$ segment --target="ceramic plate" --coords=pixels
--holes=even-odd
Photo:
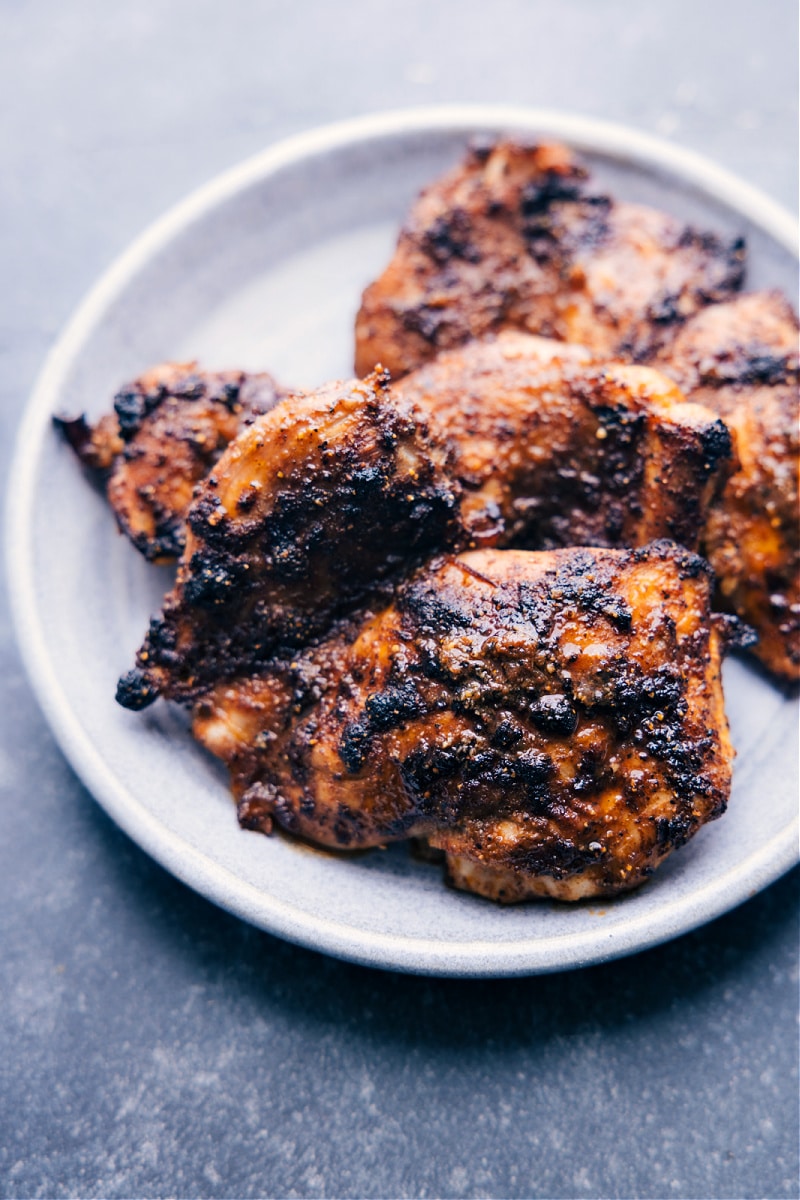
[[[8,545],[13,602],[20,643],[38,698],[68,759],[102,805],[129,835],[177,877],[226,909],[282,937],[358,962],[420,973],[494,976],[552,971],[606,960],[662,942],[723,913],[775,879],[796,861],[796,705],[754,668],[734,659],[725,668],[727,704],[738,757],[729,813],[673,856],[644,889],[616,901],[570,907],[544,901],[505,909],[444,887],[439,867],[413,861],[403,845],[343,859],[238,829],[223,770],[191,741],[183,713],[163,703],[136,715],[114,704],[115,679],[131,664],[150,614],[158,609],[170,574],[148,566],[116,532],[112,517],[50,425],[55,411],[102,413],[119,384],[161,359],[198,357],[208,367],[268,368],[282,380],[301,386],[352,374],[353,322],[362,289],[388,261],[401,220],[420,187],[458,160],[470,134],[518,131],[563,139],[585,155],[600,182],[616,197],[650,203],[722,233],[745,232],[750,246],[749,286],[777,285],[795,294],[794,229],[788,216],[768,199],[695,155],[622,128],[553,113],[497,108],[450,108],[383,115],[324,129],[282,143],[210,183],[159,221],[107,273],[81,307],[46,363],[23,423],[12,483]]]

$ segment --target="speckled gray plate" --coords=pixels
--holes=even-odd
[[[267,367],[283,380],[306,386],[351,373],[354,316],[362,288],[388,261],[399,223],[420,186],[458,159],[470,134],[514,130],[560,137],[582,151],[613,195],[648,202],[720,231],[744,231],[750,243],[750,286],[777,284],[795,293],[795,232],[789,217],[764,196],[692,154],[617,127],[553,113],[499,108],[446,108],[376,116],[325,129],[280,144],[207,185],[159,221],[111,268],[85,301],[48,359],[24,419],[12,481],[8,541],[11,588],[19,639],[36,693],[64,752],[102,805],[132,838],[176,876],[225,908],[282,937],[363,963],[415,972],[492,976],[552,971],[602,961],[663,942],[726,911],[777,878],[797,860],[796,706],[758,672],[735,660],[725,668],[727,702],[738,756],[730,812],[670,859],[645,889],[614,902],[568,907],[544,902],[506,909],[443,887],[439,868],[413,861],[402,845],[346,860],[238,830],[223,771],[190,740],[183,714],[163,704],[137,716],[114,704],[115,679],[131,663],[150,613],[156,610],[170,575],[146,565],[116,532],[113,519],[50,426],[53,411],[102,413],[117,385],[158,360],[196,356],[209,366]]]

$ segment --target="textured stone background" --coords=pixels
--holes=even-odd
[[[342,964],[279,942],[225,915],[175,882],[117,831],[71,773],[41,718],[19,664],[3,598],[0,602],[0,905],[0,1195],[19,1197],[352,1197],[780,1197],[797,1195],[797,872],[708,928],[631,960],[561,977],[474,983],[397,977]],[[792,0],[493,0],[352,0],[348,3],[184,0],[113,5],[96,0],[5,0],[0,7],[0,430],[4,477],[20,410],[48,345],[93,279],[146,223],[196,185],[276,138],[328,121],[373,110],[440,101],[527,102],[601,116],[674,138],[743,175],[791,208],[796,205],[796,12]]]

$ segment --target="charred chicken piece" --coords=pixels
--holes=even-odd
[[[380,362],[397,378],[443,350],[507,326],[585,345],[605,358],[648,360],[686,318],[710,302],[728,298],[742,283],[744,248],[741,239],[725,241],[648,207],[618,202],[593,190],[587,172],[564,146],[524,144],[507,140],[472,149],[463,163],[422,192],[401,232],[395,256],[380,278],[366,289],[356,323],[356,372],[363,374]]]
[[[747,621],[760,635],[754,651],[770,670],[788,679],[800,678],[800,518],[798,476],[798,319],[785,298],[775,290],[742,295],[731,302],[711,306],[687,322],[660,363],[660,368],[677,381],[690,398],[717,413],[731,430],[739,464],[708,517],[703,548],[718,577],[717,601]]]
[[[392,395],[408,401],[447,437],[453,449],[453,469],[462,490],[461,519],[472,545],[519,545],[538,550],[569,546],[639,546],[663,536],[694,549],[710,502],[721,487],[731,456],[730,438],[724,424],[707,410],[689,403],[669,379],[650,368],[593,362],[587,349],[509,330],[483,342],[474,342],[446,353],[391,386]]]
[[[458,495],[450,464],[451,450],[447,442],[431,433],[419,413],[388,395],[385,376],[376,374],[365,380],[331,384],[307,395],[283,402],[244,431],[201,485],[188,516],[189,534],[174,590],[167,596],[162,616],[152,623],[134,670],[121,679],[116,698],[126,707],[142,708],[160,694],[173,699],[194,699],[219,677],[250,669],[271,658],[277,645],[299,645],[325,630],[335,615],[414,561],[459,541]]]
[[[367,369],[375,357],[400,375],[445,347],[509,325],[584,344],[598,354],[653,364],[673,378],[691,399],[721,415],[733,434],[741,464],[709,518],[703,545],[719,576],[717,601],[755,626],[761,635],[756,653],[770,670],[789,680],[800,677],[800,564],[797,468],[797,318],[778,292],[734,297],[742,281],[744,245],[687,229],[663,214],[593,194],[587,174],[563,147],[500,143],[473,152],[462,165],[426,190],[413,209],[388,269],[365,293],[356,325],[357,369]]]
[[[415,836],[444,852],[455,885],[505,903],[543,895],[569,900],[621,892],[639,885],[671,851],[724,811],[729,793],[732,755],[720,688],[720,659],[730,618],[709,616],[710,573],[704,561],[664,540],[639,550],[477,551],[432,563],[399,588],[391,605],[261,674],[221,684],[195,705],[193,730],[199,741],[228,765],[242,826],[270,833],[273,823],[324,846],[351,850]]]
[[[195,484],[206,475],[230,441],[256,416],[265,413],[287,394],[268,373],[251,374],[240,371],[206,372],[193,362],[160,364],[121,389],[115,397],[113,415],[104,416],[92,427],[84,417],[55,419],[85,466],[101,478],[121,530],[149,561],[162,562],[179,556],[185,543],[185,518]]]
[[[117,699],[130,708],[142,707],[159,695],[192,701],[216,681],[266,663],[279,646],[304,645],[375,589],[438,550],[482,545],[641,545],[660,535],[695,543],[710,498],[727,465],[731,442],[724,425],[705,410],[689,404],[666,378],[646,368],[587,364],[585,352],[511,332],[492,342],[460,348],[389,389],[383,377],[335,385],[279,405],[237,438],[199,489],[189,515],[190,534],[175,586],[139,653],[136,669],[122,679]]]

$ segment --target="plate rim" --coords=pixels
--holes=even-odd
[[[12,621],[23,664],[38,703],[66,759],[98,803],[147,854],[185,884],[228,911],[286,940],[364,965],[426,975],[492,977],[548,973],[600,963],[639,952],[696,929],[740,904],[784,874],[799,859],[797,819],[756,853],[655,914],[647,911],[604,935],[600,925],[589,947],[586,931],[514,942],[444,941],[368,931],[306,913],[250,884],[166,827],[123,786],[97,752],[61,689],[59,676],[50,661],[37,610],[31,526],[36,472],[50,418],[67,374],[111,304],[163,248],[207,214],[237,194],[302,161],[354,145],[415,132],[468,133],[476,129],[512,130],[559,138],[576,148],[670,173],[751,221],[792,254],[798,254],[798,225],[789,212],[767,195],[698,153],[622,125],[555,110],[502,105],[440,105],[371,114],[319,127],[288,137],[215,176],[157,218],[108,267],[80,303],[47,356],[26,405],[16,437],[6,501],[6,562]],[[705,908],[696,903],[707,892]]]

